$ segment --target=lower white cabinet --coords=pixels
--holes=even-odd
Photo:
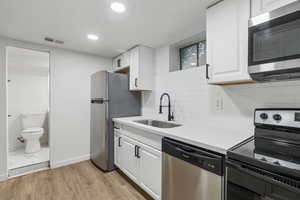
[[[114,164],[118,167],[120,167],[121,160],[120,160],[121,158],[120,154],[121,144],[121,139],[122,139],[120,135],[117,131],[115,131],[114,138]]]
[[[143,139],[137,140],[125,136],[121,131],[115,132],[115,138],[114,142],[115,150],[115,165],[146,192],[156,200],[161,200],[161,183],[162,153],[161,151],[143,143]]]
[[[160,199],[161,189],[161,175],[162,161],[161,152],[152,148],[150,148],[146,146],[142,146],[140,150],[140,181],[141,187],[153,197],[156,199]]]
[[[134,141],[128,138],[124,137],[122,137],[122,142],[121,147],[119,153],[120,151],[121,160],[121,164],[120,169],[130,178],[135,182],[138,183],[139,179],[139,160],[136,154],[137,143]]]

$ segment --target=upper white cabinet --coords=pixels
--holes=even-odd
[[[247,82],[251,79],[248,73],[248,21],[250,17],[250,0],[224,0],[207,9],[207,57],[208,69],[207,73],[208,83],[217,84]]]
[[[154,81],[154,53],[153,49],[148,47],[142,46],[138,46],[130,50],[130,90],[151,90],[153,89]]]
[[[122,54],[123,56],[123,64],[122,62],[123,67],[129,67],[130,65],[130,52],[128,51]]]
[[[252,0],[252,14],[251,12],[252,17],[265,13],[270,11],[281,7],[294,2],[298,0]]]
[[[113,59],[113,71],[116,71],[120,69],[121,67],[121,55]]]
[[[113,71],[118,71],[123,69],[127,67],[129,67],[130,63],[130,53],[128,52],[126,52],[113,59]]]

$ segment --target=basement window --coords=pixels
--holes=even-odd
[[[197,67],[205,66],[206,64],[206,32],[204,31],[195,35],[178,42],[174,43],[169,46],[169,72],[183,71],[186,70],[190,69],[194,69]]]
[[[179,70],[183,70],[195,67],[198,67],[206,64],[206,41],[201,41],[179,48],[180,67]]]

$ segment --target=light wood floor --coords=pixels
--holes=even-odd
[[[141,192],[134,187],[122,176],[117,172],[105,173],[105,174],[93,166],[91,162],[88,161],[80,163],[56,169],[44,171],[16,178],[0,183],[0,200],[143,200],[150,199],[143,196]]]

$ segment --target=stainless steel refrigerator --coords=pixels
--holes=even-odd
[[[138,92],[133,92],[129,91],[129,78],[127,74],[110,73],[106,71],[102,71],[96,73],[91,76],[91,160],[95,165],[104,171],[112,171],[114,168],[114,130],[112,118],[122,117],[137,116],[141,114],[141,94]]]

